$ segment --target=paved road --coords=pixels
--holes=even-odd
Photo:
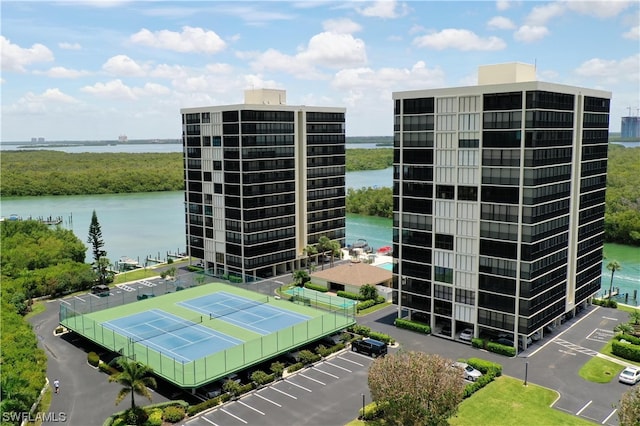
[[[578,369],[605,345],[615,325],[628,319],[628,313],[593,306],[586,309],[578,316],[558,327],[551,336],[545,338],[517,357],[508,358],[473,348],[469,345],[433,336],[426,336],[393,327],[393,321],[396,317],[396,307],[392,306],[358,319],[359,323],[394,336],[404,349],[436,353],[452,359],[479,357],[502,364],[504,374],[524,380],[526,370],[528,382],[538,384],[558,391],[560,396],[553,407],[599,423],[614,426],[618,424],[616,413],[612,407],[629,387],[619,383],[615,378],[608,384],[596,384],[585,381],[578,376]],[[51,413],[65,413],[68,425],[75,426],[99,426],[112,413],[128,407],[126,401],[115,407],[114,400],[120,388],[116,383],[108,383],[107,376],[87,364],[87,353],[92,350],[101,351],[80,337],[70,342],[71,334],[61,337],[52,336],[58,321],[59,299],[46,302],[46,312],[30,320],[48,359],[48,380],[60,379],[61,391],[52,398]],[[294,383],[316,391],[303,393],[313,404],[299,402],[284,410],[256,395],[225,405],[224,410],[245,415],[258,415],[257,419],[265,420],[262,415],[244,404],[269,414],[269,419],[276,419],[273,424],[343,424],[341,418],[332,417],[336,412],[351,419],[357,415],[362,393],[368,398],[366,386],[366,368],[345,376],[333,373],[325,366],[311,369],[308,376],[325,384],[320,384],[303,376],[277,385],[279,389],[284,386],[300,389]],[[141,292],[153,292],[159,295],[162,282],[156,279],[141,283],[131,284],[113,289],[110,298],[135,298]],[[291,274],[253,284],[242,284],[241,287],[272,295],[276,288],[292,281]],[[94,295],[82,295],[75,298],[77,303],[105,303]],[[181,268],[178,272],[179,281],[186,284],[195,277]],[[169,400],[159,392],[153,392],[153,403]],[[273,391],[262,390],[259,394],[268,400]],[[340,378],[336,379],[324,373],[330,373]],[[355,407],[353,400],[356,396],[358,400]],[[304,386],[303,381],[311,382]]]

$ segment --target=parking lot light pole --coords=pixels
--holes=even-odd
[[[524,386],[527,386],[528,370],[528,362],[529,361],[525,362],[525,373]]]
[[[365,419],[365,394],[362,394],[362,413],[361,417],[364,422]]]

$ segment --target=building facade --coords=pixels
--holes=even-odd
[[[244,104],[181,109],[184,153],[186,238],[187,255],[199,260],[209,273],[237,280],[249,281],[290,272],[300,267],[306,246],[317,243],[320,237],[325,236],[344,245],[345,233],[345,108],[287,106],[285,90],[246,90]]]
[[[601,91],[536,81],[534,67],[522,63],[480,67],[478,86],[394,92],[394,209],[393,230],[395,266],[394,275],[394,301],[398,306],[398,314],[429,323],[436,334],[456,339],[462,329],[471,328],[475,337],[507,336],[525,348],[529,336],[542,332],[545,326],[556,324],[582,307],[600,288],[603,243],[610,93]]]
[[[621,118],[621,138],[636,139],[640,140],[640,116],[629,116]]]

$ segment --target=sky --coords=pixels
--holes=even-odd
[[[393,132],[392,91],[477,85],[477,68],[482,65],[517,62],[535,65],[538,80],[612,92],[610,131],[619,133],[621,116],[640,115],[640,2],[619,0],[592,1],[392,1],[136,1],[98,0],[88,1],[1,1],[1,142],[23,142],[39,136],[49,141],[117,140],[120,134],[131,139],[179,139],[181,134],[181,108],[244,103],[244,90],[266,88],[285,89],[287,105],[345,107],[347,136],[391,136]]]

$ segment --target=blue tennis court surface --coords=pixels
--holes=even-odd
[[[154,349],[163,354],[182,362],[188,362],[245,342],[198,324],[204,319],[200,316],[189,321],[158,309],[153,309],[102,323],[103,326],[129,338],[131,344],[142,341],[144,345]]]
[[[268,297],[261,301],[256,301],[222,291],[180,302],[177,304],[202,314],[209,318],[215,318],[252,331],[262,335],[267,335],[310,319],[308,316],[285,310],[266,304]]]

